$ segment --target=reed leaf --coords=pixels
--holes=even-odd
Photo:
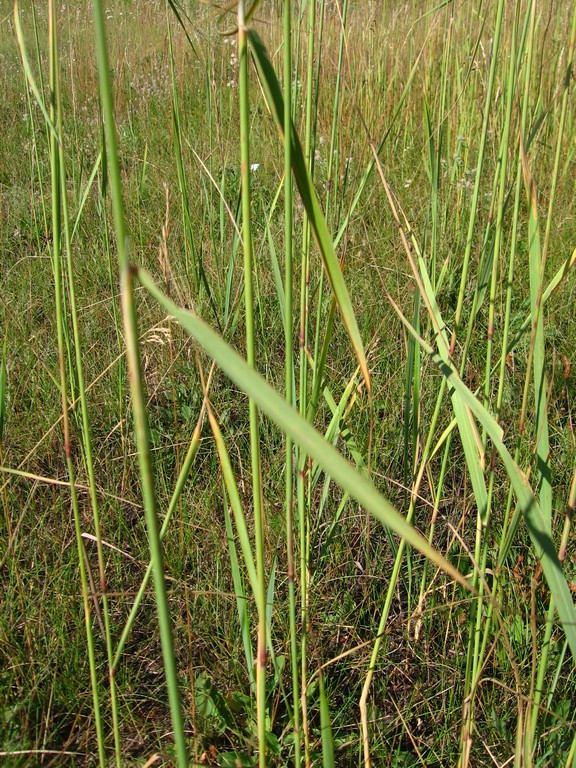
[[[235,350],[201,319],[191,312],[178,307],[161,291],[146,271],[136,267],[135,271],[141,284],[159,304],[177,320],[183,328],[216,362],[222,369],[257,405],[275,424],[292,437],[295,443],[310,456],[346,491],[361,505],[385,526],[393,531],[432,561],[452,578],[469,589],[469,584],[456,568],[452,565],[413,528],[371,482],[358,471],[332,446],[293,408],[274,390],[268,382],[242,359]]]
[[[406,328],[415,336],[424,350],[429,354],[445,378],[450,389],[455,391],[470,410],[490,438],[504,465],[517,500],[519,508],[523,514],[533,545],[536,557],[540,562],[553,598],[574,659],[576,660],[576,613],[569,588],[549,530],[549,525],[544,515],[525,474],[514,460],[503,441],[503,430],[488,411],[463,382],[454,366],[439,355],[417,334],[404,316],[400,314],[401,319]]]
[[[320,253],[322,261],[354,350],[368,390],[370,390],[370,376],[363,343],[342,271],[326,221],[320,205],[310,173],[307,167],[298,136],[292,123],[291,147],[292,171]],[[255,30],[248,30],[248,38],[266,100],[282,140],[284,143],[284,103],[282,91],[264,45]]]

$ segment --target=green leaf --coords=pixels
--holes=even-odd
[[[256,765],[256,761],[254,757],[251,757],[247,754],[243,752],[227,752],[218,754],[218,762],[221,768],[251,768]]]
[[[543,319],[541,302],[543,282],[541,248],[535,183],[530,171],[526,154],[522,151],[522,166],[528,193],[530,210],[528,227],[529,243],[530,296],[533,354],[534,393],[535,401],[535,429],[537,437],[536,449],[537,465],[537,481],[539,485],[539,500],[541,509],[547,523],[547,529],[551,533],[552,497],[551,476],[549,458],[550,450],[547,411],[547,398],[545,372],[545,352]]]
[[[201,319],[191,312],[178,307],[159,289],[146,271],[136,267],[136,273],[141,283],[148,291],[182,326],[217,363],[222,369],[257,405],[279,428],[293,439],[305,453],[315,459],[324,470],[330,476],[362,506],[384,525],[396,533],[466,588],[470,589],[470,585],[458,571],[420,534],[414,529],[382,495],[368,478],[363,476],[292,407],[227,343]]]
[[[484,459],[480,441],[475,424],[468,409],[455,389],[450,394],[454,413],[457,423],[478,511],[483,524],[487,524],[488,501],[483,469]],[[448,363],[449,359],[448,341],[446,336],[444,323],[439,309],[423,257],[419,257],[419,267],[426,296],[436,331],[436,339],[440,357],[444,362]]]
[[[310,175],[306,165],[299,139],[292,124],[292,134],[290,138],[292,146],[292,170],[305,209],[329,280],[354,350],[368,390],[370,390],[370,377],[364,348],[349,295],[335,251],[333,242]],[[250,29],[247,34],[264,94],[282,140],[284,142],[284,105],[282,91],[263,43],[255,31]]]
[[[321,731],[321,736],[323,760],[323,768],[335,768],[334,753],[334,747],[329,708],[328,701],[326,694],[322,672],[319,676],[320,688],[320,709]]]
[[[492,416],[462,381],[450,361],[443,360],[414,330],[405,318],[401,316],[402,321],[407,329],[416,337],[422,347],[426,350],[447,380],[447,384],[459,395],[462,401],[470,410],[489,436],[505,467],[520,508],[526,522],[536,555],[541,564],[573,657],[576,661],[576,611],[549,529],[548,523],[525,475],[514,460],[503,441],[502,429]]]

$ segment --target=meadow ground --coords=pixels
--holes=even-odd
[[[572,68],[576,30],[575,3],[489,0],[354,0],[262,1],[239,31],[236,5],[221,9],[193,0],[112,0],[102,9],[106,37],[99,40],[90,2],[22,3],[19,10],[0,0],[0,312],[0,763],[9,766],[159,765],[278,766],[576,766],[576,560],[572,519],[576,501],[575,373],[576,117]],[[293,141],[288,141],[282,100],[292,103]]]

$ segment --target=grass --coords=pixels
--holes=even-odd
[[[575,502],[574,361],[575,246],[573,61],[576,29],[573,3],[558,3],[553,13],[526,0],[515,3],[278,2],[217,8],[193,2],[81,2],[75,5],[0,3],[3,151],[0,155],[1,359],[0,376],[0,590],[0,754],[6,765],[433,766],[576,766],[573,515]]]

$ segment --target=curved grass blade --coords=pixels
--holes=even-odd
[[[209,404],[208,405],[208,415],[219,457],[225,486],[232,509],[246,569],[253,594],[256,599],[258,586],[255,564],[255,558],[251,546],[239,492],[227,449],[218,423]]]
[[[229,555],[240,629],[246,661],[248,675],[252,691],[256,692],[256,684],[255,669],[250,630],[250,619],[247,604],[248,600],[239,564],[229,508],[226,497],[226,492],[223,488],[223,502]]]
[[[370,376],[364,347],[336,251],[309,172],[306,165],[300,142],[292,123],[292,134],[290,138],[292,151],[292,171],[320,253],[324,267],[340,310],[342,317],[353,347],[368,390],[370,392]],[[284,141],[284,103],[282,91],[264,45],[255,30],[248,30],[248,37],[250,46],[264,93],[282,141]]]
[[[470,586],[466,579],[419,533],[400,514],[372,483],[357,470],[331,445],[293,407],[289,407],[284,400],[260,374],[250,367],[239,354],[202,320],[191,312],[178,307],[160,290],[146,270],[135,267],[136,274],[141,284],[182,326],[217,363],[222,369],[257,405],[281,430],[289,434],[305,453],[313,458],[337,483],[378,520],[423,554],[454,579],[469,590]]]
[[[488,435],[501,458],[527,525],[536,556],[540,562],[557,608],[559,617],[574,659],[576,660],[576,610],[549,530],[549,526],[525,474],[519,467],[504,444],[502,428],[464,383],[456,370],[449,361],[443,360],[439,354],[435,353],[431,346],[418,335],[396,306],[396,311],[406,328],[418,341],[446,378],[448,386],[458,394],[463,402],[471,411]]]
[[[32,92],[45,120],[46,124],[60,146],[60,137],[56,127],[51,119],[39,89],[35,81],[27,54],[24,42],[24,38],[20,22],[19,8],[17,0],[14,4],[14,23],[17,40],[27,81]]]
[[[102,152],[100,151],[97,157],[82,196],[70,237],[70,241],[73,242],[84,208],[92,187],[95,178],[100,166],[102,158]]]

